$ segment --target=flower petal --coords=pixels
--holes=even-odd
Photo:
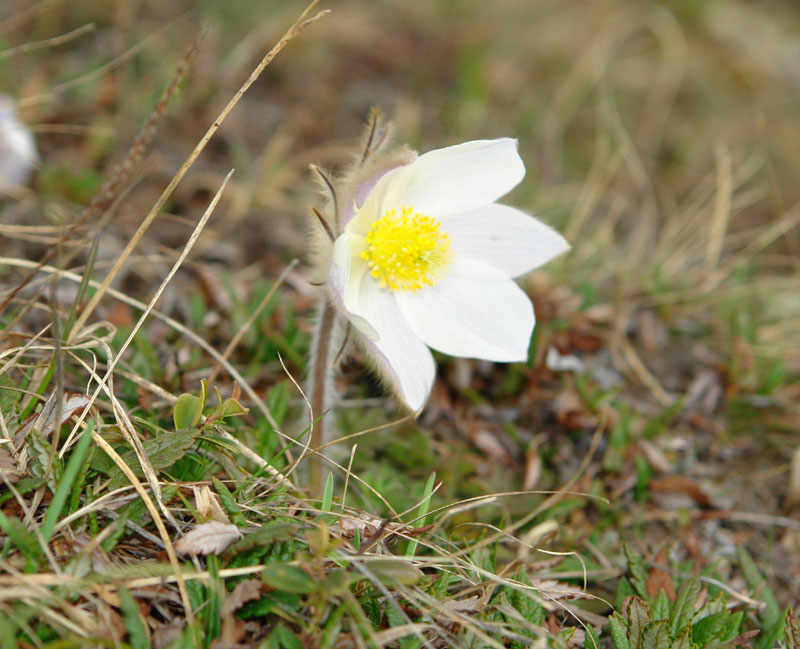
[[[448,219],[446,225],[453,250],[460,255],[485,262],[513,277],[520,275],[544,264],[570,247],[562,236],[548,226],[534,218],[512,207],[495,203]]]
[[[364,235],[370,223],[392,209],[399,211],[403,206],[410,206],[417,212],[440,219],[488,205],[507,193],[521,181],[525,173],[524,165],[518,153],[516,139],[505,139],[473,141],[428,152],[422,155],[412,164],[394,169],[381,178],[357,215],[350,224]]]
[[[358,309],[359,296],[358,289],[364,276],[368,272],[367,263],[360,256],[358,249],[359,245],[363,246],[362,237],[346,233],[337,238],[334,244],[329,282],[332,299],[348,312],[347,316],[351,323],[366,336],[371,339],[376,339],[380,336],[366,320],[350,309]]]
[[[434,285],[417,292],[397,292],[396,297],[402,313],[416,335],[432,348],[450,355],[504,362],[527,360],[530,339],[535,322],[532,303],[522,289],[504,273],[481,261],[465,258],[456,258],[448,271],[448,275]]]
[[[418,411],[424,406],[430,392],[435,375],[435,366],[432,355],[426,346],[414,333],[402,317],[393,293],[379,287],[378,283],[367,273],[362,278],[358,288],[358,298],[355,304],[356,314],[369,323],[379,336],[377,340],[365,340],[365,350],[377,368],[395,389],[398,395],[411,410]]]

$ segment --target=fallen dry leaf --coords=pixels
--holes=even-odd
[[[657,566],[666,566],[668,562],[666,548],[662,547],[655,559],[655,565],[651,569],[646,583],[646,587],[648,595],[653,598],[657,596],[659,591],[663,589],[670,600],[674,602],[676,594],[673,581],[669,572]]]
[[[651,489],[664,492],[683,493],[690,497],[700,506],[711,506],[712,502],[710,497],[703,488],[701,484],[695,480],[686,476],[675,475],[671,475],[656,479],[650,482]]]
[[[242,607],[245,603],[259,599],[261,595],[261,582],[256,579],[247,579],[237,584],[233,591],[226,598],[221,608],[221,613],[222,617],[227,617]]]
[[[176,541],[174,546],[177,553],[185,555],[198,555],[219,554],[234,542],[241,538],[241,533],[235,525],[216,522],[210,522],[198,525],[188,533]]]
[[[216,496],[207,485],[199,487],[195,486],[193,489],[195,498],[196,508],[201,517],[207,521],[214,521],[226,524],[231,524],[227,515],[220,505]]]
[[[28,433],[35,428],[42,436],[47,437],[54,428],[57,408],[57,401],[56,394],[52,393],[45,403],[40,413],[30,416],[26,421],[17,431],[15,435],[15,442],[17,447]],[[71,417],[81,411],[90,403],[90,399],[84,395],[65,393],[62,397],[61,421],[59,425],[64,423]]]
[[[0,474],[4,480],[11,484],[15,484],[24,474],[20,469],[18,461],[11,454],[6,448],[0,448]]]
[[[532,444],[528,449],[526,453],[525,460],[524,474],[522,486],[522,491],[528,491],[533,490],[541,478],[542,472],[542,461],[536,444]]]

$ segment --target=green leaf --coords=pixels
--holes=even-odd
[[[163,434],[151,439],[145,440],[142,445],[146,456],[155,470],[167,468],[183,457],[186,451],[200,434],[199,430],[195,429]],[[128,450],[121,454],[121,457],[139,478],[145,476],[134,450]],[[112,490],[126,485],[128,480],[117,465],[107,474],[111,480],[108,489]]]
[[[540,626],[544,619],[546,611],[542,603],[538,601],[533,591],[514,589],[509,588],[509,599],[512,605],[527,621],[536,626]],[[520,571],[515,576],[515,580],[526,586],[533,586],[528,576],[524,571]]]
[[[740,634],[741,625],[744,617],[744,611],[737,611],[737,612],[729,614],[722,632],[720,635],[720,640],[726,642],[735,638]],[[800,649],[800,644],[798,644],[798,649]]]
[[[274,564],[266,567],[261,574],[261,579],[268,585],[278,590],[299,594],[306,594],[314,592],[318,590],[318,585],[316,580],[303,570],[297,566],[289,565]]]
[[[275,422],[279,427],[283,425],[288,409],[290,396],[289,381],[284,381],[274,386],[269,392],[266,399],[268,408]]]
[[[426,523],[426,516],[429,510],[430,502],[435,484],[435,479],[436,475],[434,471],[430,476],[425,486],[417,515],[419,522],[418,526],[424,526]],[[409,543],[405,553],[407,557],[413,557],[418,545],[418,539],[414,538]]]
[[[333,475],[329,471],[324,487],[321,507],[321,511],[326,512],[330,512],[332,507],[333,487]]]
[[[627,635],[627,622],[616,612],[609,617],[609,627],[613,642],[616,649],[630,649],[630,644]]]
[[[31,561],[34,565],[39,565],[45,561],[44,553],[36,536],[26,528],[19,519],[12,517],[7,517],[0,510],[0,528],[8,537],[27,559]]]
[[[244,415],[248,413],[249,409],[245,407],[237,400],[233,398],[228,398],[222,403],[220,415],[221,420],[228,417]]]
[[[203,616],[205,620],[205,637],[206,645],[210,645],[211,641],[219,637],[221,630],[221,623],[220,610],[225,588],[223,583],[219,576],[219,557],[214,555],[207,556],[207,563],[209,574],[209,580],[207,588],[208,599],[207,604],[203,609]]]
[[[738,558],[742,572],[750,588],[754,590],[760,591],[760,598],[767,606],[758,613],[759,620],[764,628],[773,628],[781,617],[781,610],[774,593],[759,570],[752,558],[743,545],[739,544],[737,547]],[[763,640],[764,636],[760,638]]]
[[[127,589],[122,589],[118,591],[121,602],[121,609],[126,629],[128,632],[129,642],[133,649],[149,649],[151,645],[147,635],[146,628],[135,599]]]
[[[628,638],[631,649],[640,649],[642,640],[642,634],[645,627],[651,620],[648,604],[635,595],[630,601],[628,609],[628,619],[629,623],[628,634]]]
[[[684,629],[691,621],[693,617],[696,603],[701,589],[701,584],[698,577],[695,575],[685,582],[677,594],[672,609],[670,618],[671,626],[670,632],[673,637],[679,636]]]
[[[670,606],[670,602],[664,589],[661,588],[653,602],[651,612],[654,620],[667,618],[669,616]]]
[[[584,645],[584,649],[601,649],[601,645],[599,637],[594,628],[591,624],[587,624],[585,628]]]
[[[635,594],[634,590],[627,578],[623,577],[618,584],[615,603],[615,608],[622,611],[625,600]]]
[[[382,581],[390,584],[413,585],[417,583],[422,579],[423,575],[421,571],[409,562],[392,559],[378,559],[380,560],[369,561],[366,566],[372,574]]]
[[[692,641],[701,646],[709,644],[712,640],[717,640],[725,628],[725,624],[728,616],[727,612],[719,612],[706,616],[691,626]]]
[[[447,596],[451,581],[451,573],[442,571],[436,579],[432,582],[430,589],[430,594],[437,600],[442,600]]]
[[[332,649],[334,645],[340,637],[342,626],[341,620],[346,610],[346,604],[341,604],[330,614],[322,630],[320,641],[320,649]]]
[[[643,629],[642,638],[642,649],[670,649],[669,621],[666,619],[662,619],[647,623]]]
[[[195,395],[187,393],[183,393],[178,397],[173,408],[173,419],[176,431],[184,431],[188,429],[193,428],[198,424],[202,415],[203,406],[203,402],[201,398]]]
[[[273,634],[277,636],[279,642],[282,649],[304,649],[302,644],[294,633],[281,623],[276,628]]]
[[[784,634],[786,620],[788,615],[789,607],[781,614],[779,614],[778,619],[770,626],[764,628],[762,634],[754,645],[754,649],[772,649],[775,645],[778,638]]]
[[[646,582],[649,575],[648,570],[642,559],[629,545],[625,544],[623,548],[627,560],[628,570],[631,576],[631,583],[637,595],[646,600],[648,596],[646,586]]]
[[[298,525],[292,523],[277,521],[272,521],[262,525],[259,529],[254,532],[246,534],[238,541],[231,546],[226,550],[225,554],[234,556],[261,547],[269,546],[277,542],[289,539],[298,530]]]
[[[30,471],[33,476],[38,477],[45,478],[51,493],[55,493],[62,474],[63,466],[61,461],[57,455],[53,455],[53,461],[50,465],[51,450],[52,448],[50,442],[46,439],[36,430],[31,430],[28,434],[27,438],[33,451]]]
[[[94,421],[89,421],[86,428],[82,433],[71,455],[45,515],[41,527],[41,533],[46,543],[49,539],[52,531],[60,515],[77,478],[87,452],[92,441],[92,431],[94,427]]]
[[[670,649],[692,649],[692,644],[690,636],[691,630],[688,626],[680,636],[680,637],[673,641]]]
[[[221,503],[226,512],[229,516],[233,524],[243,528],[247,526],[247,522],[245,517],[241,511],[235,499],[225,484],[215,477],[211,477],[215,489],[220,498]]]

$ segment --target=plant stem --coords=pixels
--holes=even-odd
[[[327,398],[326,392],[329,386],[330,379],[332,343],[335,321],[335,313],[326,295],[320,299],[320,311],[311,352],[310,383],[309,387],[311,408],[314,421],[311,439],[311,448],[315,451],[325,444],[325,422],[324,415],[326,410]],[[316,453],[310,457],[309,487],[312,497],[322,497],[324,460],[321,454]]]

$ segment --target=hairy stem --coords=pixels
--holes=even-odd
[[[314,421],[311,439],[311,449],[316,450],[323,446],[326,441],[324,415],[327,408],[328,390],[330,386],[331,358],[333,350],[332,340],[335,327],[335,313],[326,295],[320,301],[320,310],[312,347],[309,380],[310,402]],[[310,459],[309,487],[312,497],[321,497],[323,484],[324,459],[321,454],[315,454]]]

